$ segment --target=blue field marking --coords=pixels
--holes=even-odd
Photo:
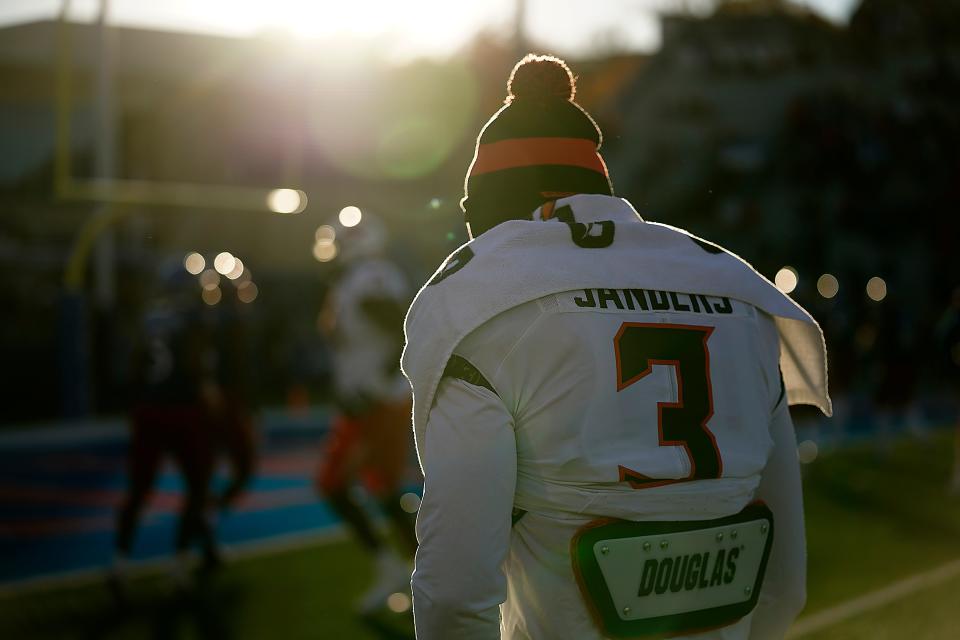
[[[126,488],[125,459],[127,433],[123,420],[78,426],[64,426],[0,434],[0,558],[0,587],[47,577],[107,568],[113,554],[115,512]],[[328,424],[328,413],[321,408],[294,417],[281,412],[265,413],[262,419],[259,469],[246,495],[234,508],[215,515],[214,524],[219,540],[228,547],[328,533],[340,526],[333,512],[314,494],[313,477]],[[151,502],[142,517],[131,556],[135,563],[170,556],[176,529],[182,482],[173,464],[167,463],[158,477]],[[218,470],[214,486],[227,482],[226,469]]]

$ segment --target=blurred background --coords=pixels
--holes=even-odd
[[[960,500],[954,436],[960,389],[960,153],[960,3],[955,0],[559,0],[273,2],[94,0],[0,0],[0,609],[13,637],[267,637],[282,619],[286,637],[409,637],[408,600],[394,599],[389,616],[357,622],[349,604],[371,569],[311,487],[331,408],[331,351],[322,329],[323,299],[338,275],[350,230],[374,216],[389,232],[387,252],[417,286],[466,238],[458,203],[478,130],[503,101],[508,71],[527,50],[564,56],[579,76],[577,100],[596,118],[605,136],[602,149],[618,195],[628,198],[645,218],[685,228],[735,251],[812,312],[826,332],[835,415],[830,421],[803,410],[794,413],[807,486],[811,568],[810,604],[795,633],[815,637],[953,637],[960,603]],[[175,467],[164,467],[132,555],[142,572],[128,607],[119,612],[100,580],[111,555],[115,510],[126,486],[127,416],[140,388],[136,358],[160,311],[173,308],[200,325],[223,370],[219,381],[253,418],[259,455],[247,494],[215,526],[233,560],[221,576],[186,600],[171,597],[155,569],[167,559],[183,483]],[[412,461],[406,510],[416,512],[418,474]],[[895,590],[920,575],[918,588]],[[214,481],[229,482],[226,466]]]

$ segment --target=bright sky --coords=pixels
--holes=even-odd
[[[473,2],[445,0],[211,0],[110,0],[110,22],[117,24],[245,36],[265,30],[290,31],[302,37],[317,38],[355,35],[365,39],[393,42],[392,49],[402,55],[443,54],[455,50],[480,29],[511,30],[517,0],[482,0]],[[527,0],[525,27],[531,40],[550,44],[553,51],[568,55],[583,53],[597,46],[644,51],[655,49],[660,43],[655,11],[685,6],[695,10],[711,4],[713,0]],[[55,17],[62,4],[60,0],[0,0],[0,25]],[[838,23],[846,20],[859,0],[790,0],[808,6]],[[71,0],[71,17],[88,22],[94,18],[101,0]]]

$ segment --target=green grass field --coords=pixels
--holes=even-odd
[[[120,615],[103,585],[53,589],[0,599],[0,638],[291,638],[377,639],[413,637],[409,615],[386,613],[364,622],[353,616],[352,603],[370,576],[370,565],[357,546],[349,542],[335,542],[236,561],[206,583],[201,595],[186,598],[174,594],[165,575],[150,575],[134,582],[127,610]],[[960,498],[947,496],[945,490],[950,460],[949,433],[939,433],[926,440],[902,441],[887,454],[863,447],[823,456],[804,468],[809,548],[809,597],[805,617],[960,557]],[[892,603],[878,607],[802,637],[814,640],[908,638],[912,640],[960,638],[960,575],[939,586],[918,590]]]
[[[960,556],[960,497],[947,495],[946,487],[951,461],[951,434],[943,431],[925,440],[903,441],[886,455],[866,446],[820,458],[805,469],[805,500],[807,517],[809,570],[808,605],[804,614],[811,614],[911,575],[938,567]],[[876,609],[806,637],[815,640],[906,638],[913,640],[960,638],[960,578],[917,592],[896,603]]]

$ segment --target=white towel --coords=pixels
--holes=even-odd
[[[401,366],[414,391],[413,426],[419,443],[423,441],[428,414],[447,361],[463,338],[492,318],[516,306],[541,297],[565,291],[600,287],[663,290],[732,298],[754,305],[774,317],[780,335],[781,349],[780,364],[789,404],[812,404],[829,416],[833,413],[827,387],[826,351],[822,331],[812,316],[739,257],[678,228],[643,221],[627,200],[604,195],[576,195],[556,201],[556,212],[568,205],[579,228],[553,218],[542,222],[539,208],[531,221],[510,221],[500,224],[452,253],[415,297],[405,320],[406,343]],[[613,242],[602,248],[584,248],[571,241],[575,232],[594,237],[603,231],[600,221],[614,222]]]

